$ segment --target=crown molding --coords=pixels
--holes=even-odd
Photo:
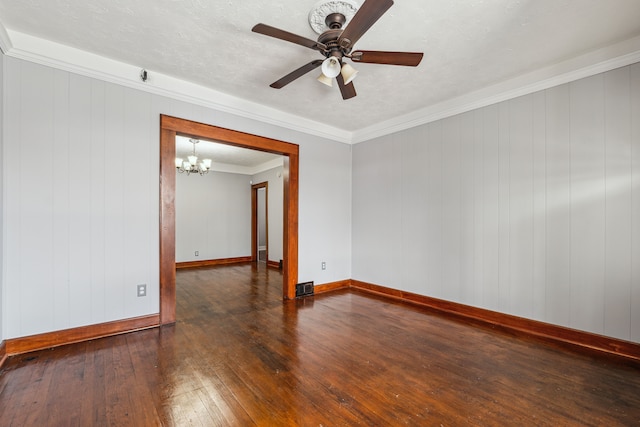
[[[12,45],[11,40],[5,28],[0,21],[0,50],[5,53],[5,54],[11,50],[13,46]]]
[[[254,175],[276,168],[281,167],[283,167],[284,162],[283,157],[280,157],[266,162],[256,166],[252,169],[251,174]]]
[[[139,77],[141,67],[117,61],[57,43],[4,28],[0,22],[0,49],[8,56],[40,64],[201,106],[283,128],[343,143],[352,144],[363,142],[497,103],[632,64],[640,61],[640,36],[635,37],[564,61],[458,97],[414,111],[408,114],[351,132],[239,98],[192,83],[149,70],[149,79],[143,83]]]
[[[255,166],[244,166],[213,162],[212,163],[210,170],[218,172],[239,174],[252,176],[265,171],[283,166],[283,157],[279,157]]]
[[[363,142],[466,112],[539,91],[632,64],[640,61],[640,35],[633,38],[611,45],[517,77],[452,99],[417,110],[409,114],[387,121],[378,123],[354,132],[352,144]]]
[[[37,37],[11,30],[6,30],[7,40],[2,40],[2,35],[0,30],[0,41],[7,56],[25,60],[58,69],[155,94],[198,105],[280,127],[344,143],[351,143],[352,133],[335,127],[226,94],[209,88],[149,70],[147,82],[142,82],[139,76],[142,67],[128,64]]]

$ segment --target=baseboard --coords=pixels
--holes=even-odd
[[[457,303],[385,287],[355,280],[351,280],[350,286],[355,289],[380,295],[431,308],[437,311],[478,322],[495,326],[515,332],[524,334],[578,349],[602,352],[636,360],[640,360],[640,344],[556,325]]]
[[[0,370],[8,356],[6,350],[6,343],[4,340],[0,342]]]
[[[180,262],[176,263],[176,269],[188,268],[207,267],[221,265],[227,265],[231,264],[251,262],[252,260],[251,256],[247,256],[243,257],[226,258],[196,261]]]
[[[3,344],[6,347],[4,351],[6,356],[10,356],[79,342],[151,328],[159,326],[159,314],[145,316],[80,327],[5,340]]]
[[[277,269],[279,270],[281,268],[280,263],[279,261],[267,260],[267,267]]]
[[[328,283],[317,285],[314,286],[314,294],[318,294],[342,289],[346,289],[350,288],[351,284],[351,279],[344,280]]]
[[[572,348],[601,352],[640,361],[640,344],[515,316],[444,300],[359,281],[348,279],[314,286],[314,293],[318,294],[345,289],[354,289],[427,307],[436,311],[532,336],[548,341],[571,346]],[[40,334],[7,340],[0,342],[0,369],[9,356],[74,343],[141,330],[159,326],[159,314],[150,315]]]

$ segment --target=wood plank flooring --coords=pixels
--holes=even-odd
[[[295,301],[281,301],[282,276],[278,271],[248,264],[177,271],[177,325],[11,357],[0,374],[0,426],[358,426],[506,426],[611,426],[640,424],[640,367],[637,363],[599,356],[580,354],[435,314],[424,309],[356,291],[343,290]]]

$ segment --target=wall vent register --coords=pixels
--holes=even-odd
[[[306,282],[300,283],[296,285],[296,292],[295,297],[297,298],[312,295],[314,294],[314,282],[312,281],[310,282]]]

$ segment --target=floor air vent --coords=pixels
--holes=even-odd
[[[306,282],[297,284],[296,287],[296,298],[306,296],[313,295],[314,293],[314,285],[313,281],[309,282]]]

